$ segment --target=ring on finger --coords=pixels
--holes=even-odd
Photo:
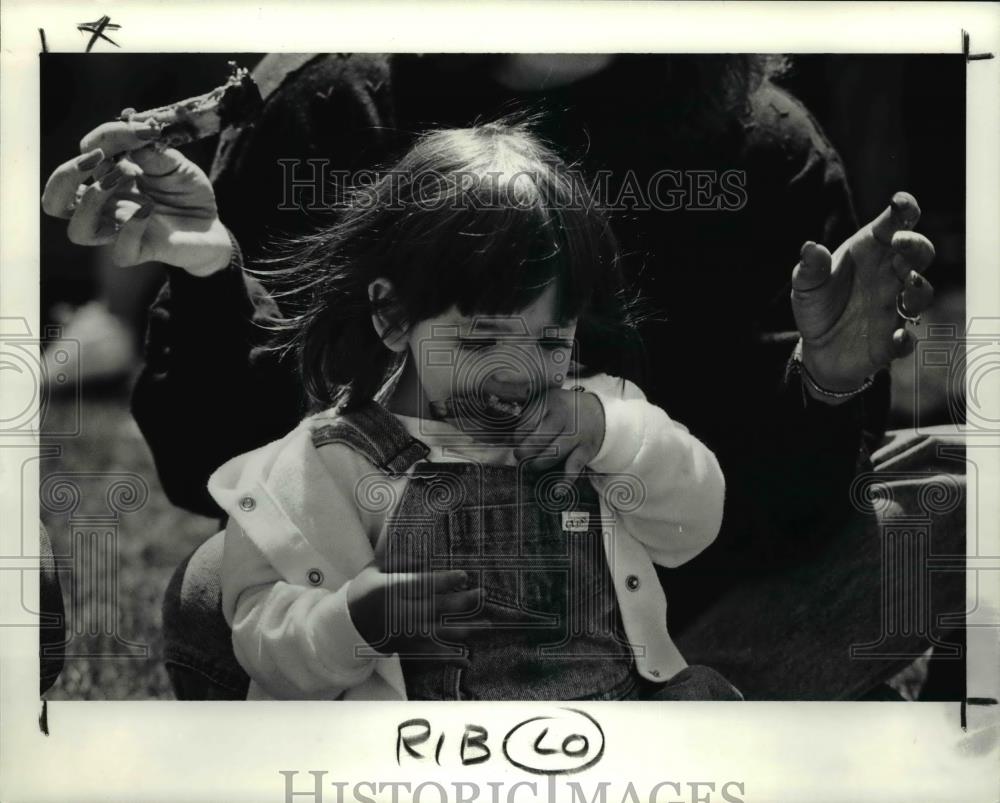
[[[912,315],[906,310],[903,295],[904,291],[900,290],[897,294],[896,299],[896,313],[904,320],[915,325],[919,325],[921,318],[920,314]]]

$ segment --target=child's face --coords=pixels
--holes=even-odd
[[[427,410],[433,417],[454,419],[461,426],[463,417],[480,420],[484,416],[501,430],[543,408],[547,390],[562,387],[570,363],[576,321],[560,327],[556,314],[556,289],[553,283],[532,303],[518,313],[504,316],[463,315],[455,308],[417,324],[408,333],[408,346]]]

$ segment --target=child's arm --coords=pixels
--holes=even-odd
[[[602,387],[595,393],[604,411],[604,439],[598,452],[588,463],[592,482],[621,525],[644,545],[655,563],[673,567],[690,560],[713,541],[721,527],[725,486],[722,472],[714,454],[682,425],[670,419],[666,412],[647,401],[642,391],[632,383],[613,380],[621,392],[616,394],[606,393]],[[617,483],[628,483],[625,489]]]
[[[347,689],[365,681],[375,668],[375,658],[357,656],[355,648],[366,644],[355,628],[347,609],[348,582],[335,591],[287,583],[237,523],[230,520],[227,526],[222,568],[223,612],[232,629],[235,655],[242,666],[264,691],[276,698],[337,698]],[[350,526],[349,522],[337,522],[342,526]]]

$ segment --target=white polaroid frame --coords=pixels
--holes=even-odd
[[[31,626],[0,627],[0,799],[7,801],[319,801],[406,800],[527,801],[537,800],[780,801],[996,801],[999,787],[1000,508],[995,489],[1000,487],[1000,426],[969,449],[979,483],[968,488],[968,696],[995,704],[763,703],[579,704],[600,727],[556,704],[309,703],[49,702],[46,735],[39,728],[37,633]],[[371,3],[154,0],[110,3],[5,1],[2,14],[2,190],[0,254],[0,321],[22,320],[38,332],[39,130],[39,29],[44,29],[49,50],[81,52],[86,44],[76,25],[108,13],[121,28],[115,39],[125,51],[369,52],[441,51],[684,52],[962,52],[964,30],[971,56],[967,76],[967,317],[1000,324],[1000,6],[994,4],[558,2],[504,3]],[[0,442],[1,600],[4,626],[31,624],[20,600],[37,600],[37,494],[22,492],[38,485],[37,438]],[[504,754],[504,738],[519,722],[551,716],[550,738],[584,733],[604,751],[590,768],[572,775],[548,776],[526,772]],[[435,746],[443,735],[440,762],[397,760],[398,724],[419,716],[430,722]],[[488,730],[489,761],[463,767],[457,753],[469,723]],[[33,399],[34,379],[29,373],[2,371],[0,395]],[[982,410],[1000,410],[997,362],[976,397]],[[510,750],[529,732],[511,735]]]

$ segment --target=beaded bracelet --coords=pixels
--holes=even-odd
[[[802,340],[800,339],[796,345],[786,367],[786,381],[793,374],[799,375],[804,383],[802,387],[804,402],[807,402],[805,385],[820,396],[834,400],[843,401],[854,397],[868,390],[872,385],[875,379],[871,376],[867,377],[859,387],[846,391],[835,391],[823,387],[816,382],[802,361]]]

